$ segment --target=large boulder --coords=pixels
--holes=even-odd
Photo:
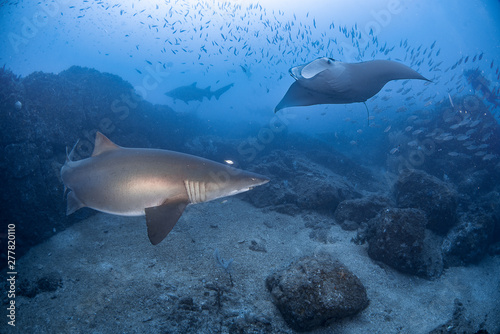
[[[422,171],[414,170],[406,170],[401,173],[394,187],[398,207],[403,208],[416,208],[422,210],[426,213],[428,221],[427,228],[441,235],[445,235],[457,222],[457,216],[456,212],[457,206],[457,195],[450,185]]]
[[[414,209],[400,209],[394,208],[385,210],[379,215],[370,221],[371,229],[372,230],[367,239],[369,244],[368,253],[371,258],[384,263],[396,269],[401,272],[428,278],[438,277],[441,273],[443,268],[443,262],[439,245],[442,240],[425,229],[427,222],[426,215],[422,210]]]
[[[326,325],[335,320],[354,315],[367,307],[369,302],[365,288],[359,279],[342,264],[325,255],[315,257],[307,256],[300,259],[285,269],[269,276],[266,280],[266,285],[272,296],[274,302],[288,325],[296,331],[307,331]]]
[[[392,205],[389,199],[381,196],[372,195],[364,198],[348,200],[342,201],[338,206],[334,214],[336,222],[345,230],[354,230],[358,229],[361,223],[367,222],[374,217],[384,208],[392,206]]]
[[[456,266],[478,262],[487,254],[489,246],[494,238],[495,224],[495,218],[492,214],[488,214],[482,211],[461,215],[459,224],[450,231],[444,241],[442,247],[445,263],[448,266]]]

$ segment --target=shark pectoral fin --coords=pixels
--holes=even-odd
[[[86,206],[85,205],[78,199],[73,191],[70,191],[67,196],[67,210],[66,215],[69,215],[81,208]]]
[[[183,212],[188,203],[186,202],[171,202],[169,203],[165,203],[159,206],[147,208],[145,210],[147,224],[148,234],[151,243],[155,245],[161,242],[165,238],[175,225]]]

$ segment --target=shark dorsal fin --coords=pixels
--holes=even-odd
[[[98,131],[97,133],[96,131],[96,136],[94,150],[92,154],[92,157],[97,156],[103,153],[104,152],[117,149],[120,149],[121,147],[115,144],[104,135]]]

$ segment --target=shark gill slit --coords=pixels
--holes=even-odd
[[[186,189],[190,202],[194,204],[198,203],[203,202],[206,200],[206,192],[205,183],[203,182],[185,180],[184,182]]]

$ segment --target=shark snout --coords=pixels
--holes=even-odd
[[[257,186],[259,186],[267,183],[271,180],[270,179],[264,176],[260,176],[260,174],[258,177],[254,177],[251,179],[254,183],[253,185],[249,187],[250,190]]]

